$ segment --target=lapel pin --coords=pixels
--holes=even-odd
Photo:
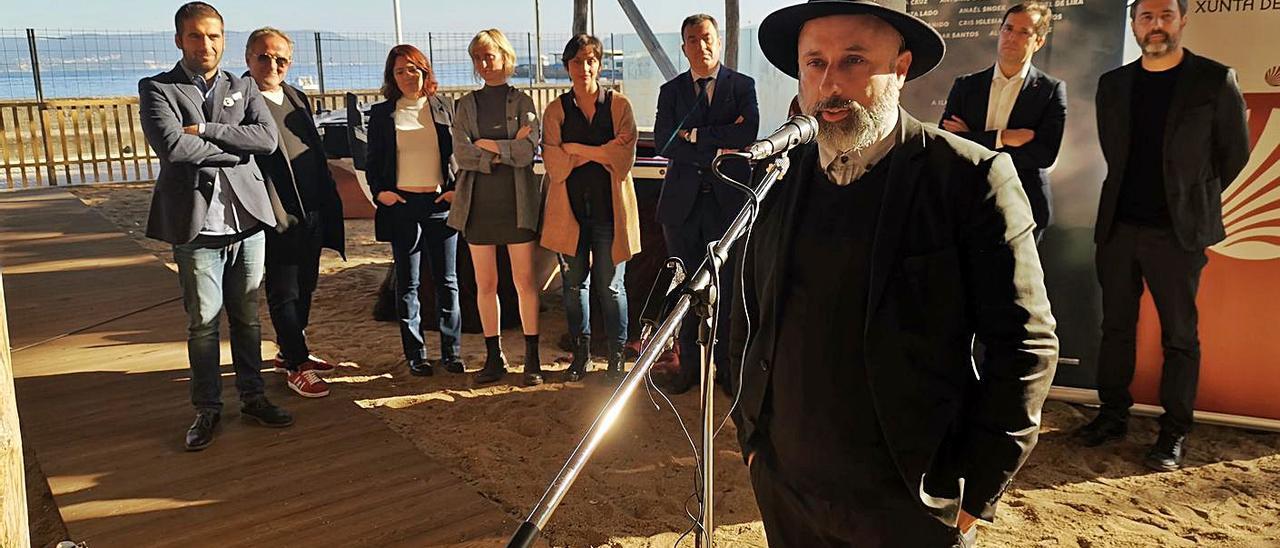
[[[228,97],[224,98],[223,103],[224,107],[231,107],[234,105],[235,101],[231,97]]]

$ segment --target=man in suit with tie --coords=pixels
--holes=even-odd
[[[1031,206],[1037,227],[1035,233],[1037,242],[1052,221],[1052,202],[1049,173],[1058,156],[1064,130],[1067,104],[1065,83],[1031,66],[1031,57],[1044,45],[1051,28],[1052,12],[1047,2],[1031,1],[1014,5],[1006,11],[998,35],[997,63],[985,70],[957,78],[950,92],[940,125],[945,129],[988,148],[1010,154]]]
[[[720,61],[721,45],[716,20],[706,13],[686,17],[681,26],[683,52],[691,68],[660,87],[654,133],[659,154],[670,159],[658,205],[658,220],[662,227],[669,254],[680,259],[690,273],[699,266],[706,254],[706,244],[721,238],[744,203],[744,195],[718,181],[709,164],[721,151],[744,148],[758,136],[759,110],[753,79],[722,65]],[[682,324],[679,340],[680,371],[664,385],[668,393],[683,393],[698,383],[700,361],[697,340],[697,322],[692,315]],[[726,264],[720,274],[720,296],[718,310],[720,340],[729,332],[727,296],[732,292],[732,267]],[[726,175],[745,183],[750,175],[744,162],[733,162],[725,167]],[[727,366],[726,343],[715,344],[715,361],[722,367]]]
[[[219,345],[218,315],[225,306],[230,326],[232,357],[244,416],[271,427],[291,426],[293,417],[266,399],[261,376],[261,339],[257,295],[263,275],[265,243],[262,229],[276,225],[272,195],[253,159],[254,154],[270,154],[277,146],[276,129],[261,94],[251,79],[243,79],[219,68],[224,45],[223,18],[213,6],[202,2],[189,2],[175,13],[175,44],[184,54],[173,70],[139,81],[140,119],[148,143],[156,152],[161,164],[148,219],[147,236],[172,244],[188,320],[188,354],[191,372],[191,400],[198,413],[184,440],[187,450],[199,451],[211,444],[222,406]]]
[[[1095,233],[1097,272],[1102,291],[1102,335],[1098,361],[1098,390],[1102,405],[1095,419],[1076,433],[1079,442],[1090,447],[1125,438],[1132,397],[1128,389],[1135,373],[1137,321],[1144,280],[1158,311],[1164,360],[1160,385],[1160,434],[1143,461],[1150,468],[1165,471],[1181,468],[1187,435],[1191,429],[1200,363],[1196,298],[1201,271],[1207,263],[1206,248],[1225,239],[1220,196],[1245,167],[1250,151],[1244,101],[1233,69],[1184,49],[1179,41],[1187,20],[1188,0],[1137,0],[1130,9],[1132,31],[1143,52],[1139,60],[1101,75],[1096,96],[1099,139],[1108,170],[1102,188]]]

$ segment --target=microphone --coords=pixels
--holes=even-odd
[[[764,159],[790,150],[800,145],[814,142],[818,132],[818,122],[813,116],[803,115],[798,115],[792,117],[772,134],[765,138],[754,142],[744,149],[750,160],[754,161]]]

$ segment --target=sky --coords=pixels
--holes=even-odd
[[[268,25],[290,30],[321,30],[359,32],[394,32],[392,0],[210,0],[223,15],[229,30],[246,31]],[[29,28],[79,30],[165,30],[171,28],[173,13],[183,2],[176,0],[42,0],[0,0],[0,28],[11,29]],[[508,32],[534,31],[534,0],[401,0],[403,32],[473,32],[483,28],[496,27]],[[723,21],[724,5],[723,0],[634,0],[655,32],[677,32],[682,19],[691,13],[706,12]],[[573,0],[540,0],[542,31],[547,34],[569,34]],[[595,0],[595,29],[598,34],[634,32],[616,0]],[[799,0],[740,0],[740,20],[743,26],[753,26],[773,10]]]

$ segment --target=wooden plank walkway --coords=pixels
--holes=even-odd
[[[0,195],[0,262],[6,286],[19,411],[30,444],[39,456],[72,538],[97,548],[119,546],[502,546],[516,523],[454,474],[438,465],[368,412],[339,397],[305,400],[288,395],[279,379],[268,378],[268,395],[294,413],[298,422],[289,429],[267,429],[241,421],[227,364],[223,419],[216,442],[202,453],[183,452],[181,438],[193,415],[188,399],[184,317],[175,273],[67,192],[54,190]],[[225,333],[222,355],[230,360]]]

